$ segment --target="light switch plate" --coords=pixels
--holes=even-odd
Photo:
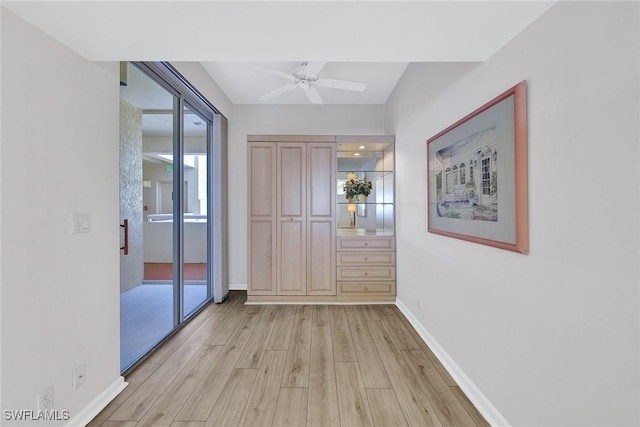
[[[72,213],[72,234],[83,234],[90,233],[90,213]]]

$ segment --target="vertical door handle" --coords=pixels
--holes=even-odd
[[[119,225],[124,229],[124,246],[119,249],[124,251],[123,253],[124,255],[128,255],[129,250],[128,245],[128,219],[124,219],[122,224]]]

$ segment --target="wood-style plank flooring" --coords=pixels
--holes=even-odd
[[[484,426],[488,425],[398,309],[391,305],[334,306],[320,305],[244,305],[246,292],[232,291],[224,304],[210,304],[126,377],[130,385],[90,423],[89,427],[146,426],[198,427],[214,426]]]

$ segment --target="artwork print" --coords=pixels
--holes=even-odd
[[[528,254],[526,128],[526,82],[521,82],[433,137],[427,140],[428,170],[428,231],[434,233]]]
[[[491,126],[436,152],[438,160],[436,173],[437,215],[443,217],[476,221],[498,221],[498,207],[497,186],[498,180],[497,157],[496,124]]]

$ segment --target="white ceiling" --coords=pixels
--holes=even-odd
[[[240,62],[203,62],[204,67],[234,104],[254,104],[258,103],[281,104],[308,104],[309,100],[303,91],[299,89],[291,91],[267,101],[259,101],[261,96],[280,87],[293,83],[283,78],[269,73],[254,64],[288,73],[293,73],[301,66],[301,62],[262,62],[258,63]],[[388,62],[365,63],[361,62],[329,62],[318,73],[319,78],[337,79],[367,83],[366,89],[364,93],[328,88],[316,88],[326,104],[384,104],[406,67],[408,63]]]
[[[211,0],[189,1],[2,1],[3,5],[88,59],[104,61],[139,60],[200,61],[233,103],[263,103],[256,98],[288,81],[259,71],[252,63],[259,63],[286,71],[305,61],[329,61],[319,76],[365,82],[369,87],[361,94],[324,88],[318,90],[326,103],[384,103],[408,62],[474,62],[486,60],[553,5],[556,1],[354,1],[223,1]],[[295,90],[268,103],[309,103],[302,91]]]

